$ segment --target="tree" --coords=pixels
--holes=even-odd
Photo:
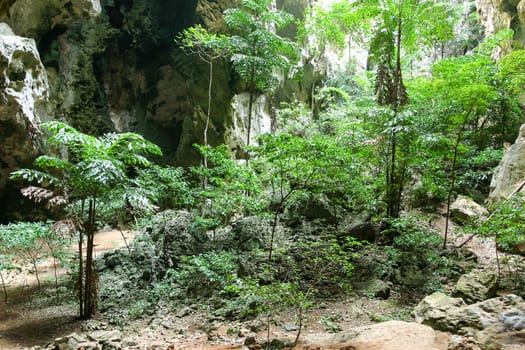
[[[211,114],[212,92],[213,85],[214,61],[221,58],[228,56],[230,49],[230,44],[227,36],[218,34],[210,33],[200,25],[197,25],[192,27],[185,29],[177,39],[186,50],[193,54],[197,55],[201,60],[209,65],[208,102],[205,127],[203,133],[204,146],[209,146],[208,141],[208,133]],[[208,158],[204,155],[203,159],[205,167],[208,167]],[[204,182],[203,187],[207,186]]]
[[[59,121],[54,121],[41,124],[42,129],[48,133],[48,146],[57,148],[58,156],[43,155],[34,160],[34,167],[42,170],[24,169],[13,172],[11,178],[21,178],[27,181],[39,183],[40,187],[33,187],[29,190],[22,190],[23,194],[37,201],[45,200],[50,206],[70,204],[70,209],[77,205],[80,211],[71,213],[75,218],[79,232],[79,269],[78,284],[80,317],[90,318],[96,311],[98,298],[97,287],[98,280],[94,266],[94,235],[96,230],[97,206],[104,196],[110,196],[113,191],[129,184],[130,175],[140,168],[148,167],[150,163],[146,155],[160,155],[162,150],[135,133],[107,134],[99,138],[81,133],[75,129]],[[84,265],[82,244],[85,236],[87,241],[85,260]]]
[[[298,59],[297,48],[292,41],[277,34],[277,30],[286,26],[293,20],[292,16],[284,11],[278,10],[272,7],[273,0],[241,0],[242,7],[225,10],[224,17],[226,24],[231,32],[229,40],[231,59],[235,71],[246,84],[249,95],[249,100],[247,120],[247,126],[246,147],[251,144],[251,131],[253,107],[256,95],[260,92],[266,93],[274,91],[278,84],[277,73],[285,74],[294,62]]]
[[[444,235],[445,233],[444,245],[446,245],[449,226],[450,208],[451,202],[456,191],[458,176],[458,165],[464,153],[470,148],[475,148],[476,134],[480,133],[482,129],[491,124],[487,111],[498,102],[500,95],[494,78],[496,73],[496,65],[489,57],[477,54],[441,60],[432,66],[432,77],[421,79],[414,84],[418,88],[412,90],[419,106],[426,106],[422,113],[426,113],[430,116],[426,122],[431,124],[421,127],[429,133],[428,139],[434,140],[434,144],[429,146],[441,150],[435,155],[439,158],[435,160],[438,164],[445,162],[447,171],[445,175],[447,179],[446,200],[447,208]]]
[[[273,217],[270,236],[270,247],[267,260],[272,261],[273,248],[279,216],[288,204],[294,200],[309,194],[327,193],[338,190],[340,185],[346,183],[346,176],[352,173],[347,168],[347,154],[342,147],[326,138],[318,137],[310,139],[283,133],[273,135],[269,134],[259,137],[260,146],[253,147],[255,167],[262,178],[262,182],[271,189],[270,201],[268,205]]]
[[[386,133],[385,171],[386,183],[386,194],[387,216],[392,217],[398,217],[401,209],[401,202],[406,174],[407,163],[403,160],[399,160],[399,154],[405,150],[399,150],[399,137],[404,128],[399,124],[401,112],[404,106],[408,104],[408,95],[403,81],[402,54],[411,54],[422,48],[418,47],[430,36],[434,38],[445,39],[452,34],[453,23],[447,8],[444,4],[431,1],[403,0],[364,0],[358,2],[357,6],[378,6],[382,9],[375,19],[379,22],[374,32],[376,33],[370,44],[371,56],[377,63],[375,87],[378,105],[389,106],[393,112]]]
[[[261,184],[259,180],[251,167],[243,166],[232,158],[226,144],[215,147],[195,145],[204,156],[209,159],[210,163],[208,167],[202,166],[191,168],[192,173],[202,178],[207,178],[206,186],[201,186],[195,190],[194,196],[202,205],[201,210],[200,223],[204,225],[207,229],[214,229],[221,225],[228,225],[233,217],[248,213],[259,212],[262,206],[260,197],[261,189]]]

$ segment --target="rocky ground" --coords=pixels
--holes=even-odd
[[[496,295],[492,243],[475,238],[468,245],[474,251],[485,268],[481,274],[475,272],[462,278],[458,284],[441,293],[430,295],[417,307],[395,292],[386,300],[370,297],[356,296],[335,300],[318,300],[306,315],[305,325],[296,349],[397,350],[496,350],[525,349],[525,303],[518,296]],[[268,338],[273,349],[290,347],[298,332],[294,308],[272,316],[269,335],[267,331],[268,320],[266,315],[245,322],[233,321],[212,315],[212,311],[200,306],[195,307],[181,306],[174,309],[160,306],[156,310],[117,326],[104,315],[89,321],[76,320],[75,302],[71,295],[61,295],[70,302],[55,303],[55,290],[51,285],[34,294],[34,277],[29,275],[12,276],[8,303],[0,303],[0,349],[106,349],[168,350],[179,349],[265,349]],[[126,245],[119,230],[99,234],[98,253]],[[51,269],[43,265],[43,275],[51,276]],[[433,224],[439,228],[443,221],[439,217]],[[451,237],[459,242],[466,237]],[[452,297],[462,293],[462,299]]]

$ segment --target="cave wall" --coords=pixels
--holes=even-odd
[[[4,23],[0,23],[0,30],[0,181],[0,216],[7,207],[17,206],[19,202],[12,193],[19,193],[10,186],[9,176],[11,171],[21,166],[29,166],[34,158],[38,153],[38,126],[40,118],[44,111],[48,96],[48,84],[46,72],[41,62],[35,41],[31,39],[14,35],[11,29]]]
[[[476,0],[476,3],[480,17],[480,19],[484,26],[486,35],[490,35],[502,29],[513,29],[515,33],[514,38],[516,40],[525,46],[525,0]]]
[[[201,23],[215,31],[224,27],[222,12],[235,4],[235,0],[172,0],[10,0],[0,2],[0,21],[8,23],[16,34],[35,40],[49,78],[49,101],[46,113],[52,118],[63,119],[82,131],[97,135],[110,131],[132,131],[141,133],[161,146],[169,160],[182,164],[190,164],[195,155],[190,145],[203,139],[201,132],[203,121],[200,111],[207,109],[207,65],[179,50],[173,39],[184,29],[196,23]],[[233,94],[229,86],[230,72],[226,64],[218,64],[215,70],[214,102],[212,107],[213,131],[210,141],[219,143],[231,111],[230,102]]]
[[[196,23],[200,23],[214,30],[225,30],[222,12],[235,4],[236,0],[0,0],[0,23],[0,32],[5,27],[9,34],[33,43],[36,63],[28,60],[13,66],[5,59],[0,59],[0,73],[14,67],[24,74],[31,74],[32,66],[38,66],[46,78],[43,98],[39,99],[32,115],[16,113],[21,106],[10,100],[0,101],[0,109],[7,111],[0,116],[0,222],[5,222],[7,215],[20,207],[18,193],[7,180],[8,174],[19,167],[29,166],[38,153],[38,145],[33,136],[41,120],[56,119],[65,120],[81,131],[96,135],[111,131],[131,131],[140,133],[161,146],[165,154],[165,162],[183,165],[195,164],[200,158],[193,148],[193,143],[202,143],[207,104],[208,66],[179,48],[174,39],[182,30]],[[209,138],[211,145],[224,142],[224,135],[233,115],[231,102],[234,94],[230,86],[231,74],[229,65],[224,62],[215,64],[212,116]],[[18,76],[10,71],[4,76]],[[3,85],[8,84],[10,79],[4,78]]]
[[[113,131],[131,131],[140,133],[163,148],[165,162],[181,165],[195,165],[200,159],[192,144],[202,142],[208,104],[208,66],[197,57],[189,55],[178,46],[174,39],[182,30],[198,22],[213,31],[224,32],[226,28],[222,15],[223,11],[238,4],[238,0],[0,0],[0,23],[6,23],[16,36],[33,40],[46,81],[45,100],[40,103],[33,124],[26,115],[18,125],[11,116],[10,124],[22,126],[17,131],[20,137],[17,142],[26,155],[9,162],[3,161],[3,177],[0,182],[0,222],[6,207],[4,203],[17,201],[12,190],[8,201],[3,195],[9,172],[23,166],[28,166],[37,154],[38,148],[28,135],[31,128],[36,129],[40,120],[58,119],[66,121],[81,131],[95,135]],[[242,148],[244,127],[239,121],[239,114],[244,108],[244,99],[228,62],[214,62],[211,114],[208,142],[213,145],[226,142],[233,151]],[[310,0],[278,1],[276,5],[300,17]],[[274,102],[277,106],[280,99],[290,99],[293,93],[309,96],[308,89],[295,84],[283,87]],[[267,100],[262,98],[260,121],[255,120],[254,125],[265,132],[268,128],[269,108]],[[0,139],[1,157],[7,158],[8,147],[3,147],[7,136]],[[294,37],[296,28],[291,27],[284,34]]]

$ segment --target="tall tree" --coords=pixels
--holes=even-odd
[[[114,190],[130,185],[128,174],[133,174],[136,169],[151,165],[146,155],[161,155],[160,149],[137,134],[131,133],[103,135],[99,138],[81,133],[75,129],[61,122],[53,121],[42,124],[42,128],[48,132],[48,145],[57,147],[58,155],[44,155],[37,158],[34,163],[35,168],[42,170],[24,169],[12,173],[12,178],[21,178],[41,185],[22,190],[23,194],[37,201],[47,200],[49,205],[76,204],[80,208],[80,212],[75,213],[77,224],[75,225],[79,232],[79,275],[78,280],[80,317],[89,318],[96,312],[98,295],[98,281],[94,263],[94,237],[96,229],[97,206],[105,196],[111,196]],[[83,246],[84,236],[87,242],[84,262]]]
[[[230,50],[229,39],[224,35],[211,33],[199,25],[185,29],[182,33],[176,40],[187,50],[191,53],[198,56],[200,60],[208,64],[209,68],[208,95],[208,100],[205,127],[203,133],[204,146],[209,146],[208,141],[208,133],[211,115],[213,82],[214,66],[214,62],[220,58],[227,57]],[[203,159],[205,168],[208,168],[208,158],[204,155]],[[205,182],[202,187],[205,187]]]
[[[404,119],[399,116],[404,106],[408,104],[408,95],[403,79],[402,54],[411,55],[423,48],[423,44],[428,43],[428,37],[444,39],[452,32],[453,19],[449,14],[449,8],[442,3],[424,0],[364,0],[356,2],[356,7],[378,6],[381,10],[375,18],[377,25],[370,47],[371,58],[377,63],[375,87],[378,105],[390,107],[393,112],[386,128],[386,139],[385,166],[387,215],[391,217],[398,217],[401,209],[401,202],[404,185],[406,178],[407,163],[404,159],[400,159],[400,153],[406,151],[399,148],[399,135],[404,129],[400,122]]]
[[[230,38],[231,60],[234,68],[244,82],[249,93],[249,100],[247,120],[247,127],[246,146],[250,146],[253,106],[257,94],[273,92],[278,84],[278,74],[286,74],[291,65],[297,61],[298,53],[296,45],[290,40],[279,35],[277,31],[292,22],[293,16],[283,10],[278,10],[273,6],[274,0],[241,0],[241,7],[225,10],[224,17],[226,24],[231,32]]]

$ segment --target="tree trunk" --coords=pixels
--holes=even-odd
[[[4,297],[4,302],[6,302],[7,304],[8,298],[7,290],[4,278],[1,269],[0,271],[0,280],[2,284],[2,286]]]
[[[462,137],[463,132],[465,128],[472,109],[471,107],[466,115],[460,128],[458,132],[454,146],[454,150],[452,162],[450,183],[449,190],[447,196],[447,207],[445,219],[444,239],[443,244],[443,249],[445,249],[447,243],[449,226],[450,218],[450,208],[452,196],[455,189],[456,172],[456,168],[458,155],[459,147]]]
[[[35,274],[35,275],[37,282],[37,290],[40,291],[41,289],[41,283],[38,272],[37,264],[37,260],[36,258],[32,258],[31,261]]]
[[[86,227],[87,244],[86,249],[85,279],[84,286],[85,286],[84,295],[84,317],[89,318],[93,316],[96,311],[98,294],[97,291],[97,276],[94,267],[94,255],[93,257],[94,247],[95,219],[96,215],[96,207],[95,196],[89,201],[88,220]]]

